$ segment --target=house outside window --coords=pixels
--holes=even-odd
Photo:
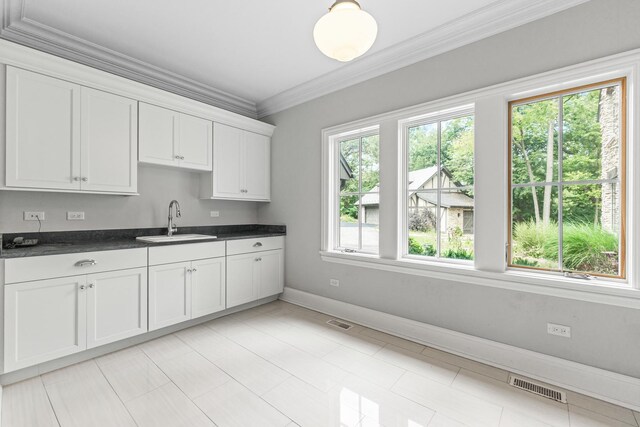
[[[465,110],[420,120],[410,120],[404,124],[404,172],[402,192],[405,196],[405,222],[403,226],[406,255],[412,257],[443,259],[472,260],[474,247],[474,114],[465,108]]]
[[[560,272],[568,274],[578,273],[622,279],[626,277],[625,261],[626,231],[626,79],[619,79],[510,102],[509,108],[510,139],[509,160],[509,219],[508,265],[512,267]]]

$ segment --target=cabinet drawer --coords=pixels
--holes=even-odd
[[[279,249],[284,248],[284,236],[276,236],[278,237],[255,238],[249,239],[233,240],[227,241],[227,254],[231,255],[255,252]]]
[[[207,242],[205,243],[181,244],[177,245],[153,247],[149,247],[149,265],[156,265],[181,262],[202,259],[221,257],[225,256],[225,242]]]
[[[147,248],[142,248],[117,250],[54,255],[9,259],[5,259],[5,284],[79,275],[134,268],[145,267],[147,263]],[[87,261],[84,266],[77,264],[83,261]]]

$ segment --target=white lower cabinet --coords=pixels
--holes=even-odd
[[[210,258],[149,266],[149,330],[154,330],[199,317],[214,313],[225,309],[225,289],[226,279],[224,242],[202,244],[158,247],[150,249],[150,261],[159,260],[159,262],[172,258],[176,259],[196,253],[219,255],[214,258]]]
[[[5,285],[5,301],[4,372],[12,371],[78,352],[93,347],[136,335],[147,331],[146,300],[146,286],[147,278],[146,267],[127,270],[115,271]]]
[[[233,307],[283,292],[284,284],[284,265],[283,249],[227,256],[227,308]]]
[[[191,263],[187,262],[185,263],[179,263],[154,266],[149,268],[149,329],[153,330],[185,321],[191,319],[191,278],[188,271]]]
[[[93,274],[87,276],[87,326],[87,348],[95,347],[147,332],[147,273],[145,267],[137,269]]]

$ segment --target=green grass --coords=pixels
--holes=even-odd
[[[614,234],[597,225],[582,223],[566,224],[563,228],[563,265],[567,270],[616,275],[618,266],[618,237]],[[550,224],[546,226],[537,225],[533,222],[517,223],[514,228],[513,239],[514,248],[513,250],[514,264],[518,265],[557,269],[558,255],[558,229],[557,224]]]

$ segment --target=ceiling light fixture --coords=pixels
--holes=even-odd
[[[313,34],[315,42],[320,51],[329,57],[342,62],[348,62],[366,53],[374,43],[377,35],[377,24],[374,18],[368,13],[362,10],[358,2],[354,0],[337,0],[331,7],[328,13],[319,19],[314,28]]]

